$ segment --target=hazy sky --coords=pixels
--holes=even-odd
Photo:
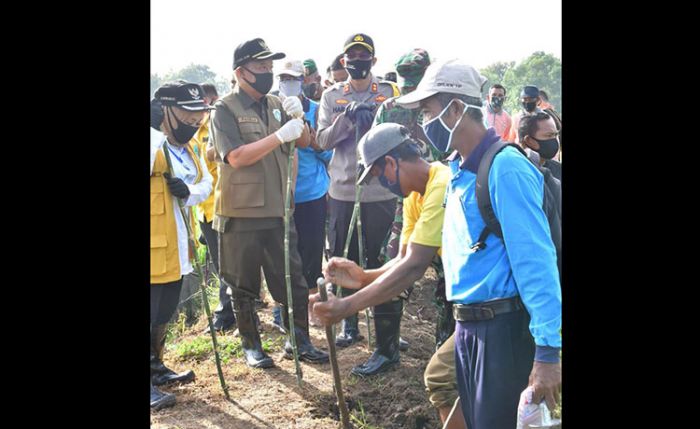
[[[190,63],[205,64],[221,77],[228,79],[232,73],[233,51],[241,42],[258,37],[263,38],[273,52],[285,52],[288,59],[314,58],[322,74],[335,56],[341,52],[346,39],[355,32],[367,33],[374,41],[378,60],[372,72],[379,75],[392,70],[395,62],[401,55],[417,47],[426,49],[432,58],[458,57],[478,68],[500,61],[520,61],[536,51],[543,51],[561,58],[561,0],[462,0],[396,1],[390,0],[352,1],[308,0],[295,2],[275,0],[151,0],[151,73],[163,74],[170,70],[177,70]],[[274,62],[276,68],[282,66],[283,60]]]

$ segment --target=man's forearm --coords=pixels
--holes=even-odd
[[[352,124],[349,119],[345,118],[345,113],[339,115],[331,125],[323,129],[320,129],[317,134],[316,141],[317,145],[323,150],[329,150],[335,148],[339,142],[344,140],[349,136],[352,129]]]
[[[257,162],[280,145],[280,140],[273,134],[271,134],[266,137],[255,142],[243,145],[229,152],[226,156],[228,163],[235,168],[239,168],[251,165]]]
[[[364,270],[364,276],[362,282],[363,287],[367,286],[373,282],[379,277],[400,261],[401,257],[399,256],[392,259],[381,267],[374,269]]]
[[[407,258],[404,258],[382,274],[366,287],[359,290],[354,294],[346,298],[350,306],[350,310],[348,314],[353,314],[363,309],[383,303],[397,296],[403,291],[409,287],[425,273],[430,261],[423,263],[419,261],[411,261]]]

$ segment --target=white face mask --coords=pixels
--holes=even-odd
[[[280,81],[279,86],[280,94],[284,95],[285,97],[296,96],[300,95],[302,92],[302,80],[286,80],[284,81]]]

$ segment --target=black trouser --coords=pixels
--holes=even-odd
[[[381,247],[394,218],[396,199],[383,201],[360,204],[365,261],[368,269],[377,268],[382,265],[378,258]],[[329,244],[333,256],[342,256],[346,240],[353,209],[354,203],[329,198],[328,209],[330,218],[329,223]],[[357,237],[357,229],[355,228],[350,243],[348,254],[348,259],[352,260],[359,264]]]
[[[396,203],[396,199],[367,203],[361,203],[360,207],[365,260],[367,269],[377,268],[383,265],[378,258],[385,238],[393,222]],[[329,197],[329,211],[330,215],[329,226],[329,243],[333,256],[343,256],[344,247],[347,239],[348,229],[351,220],[354,203],[336,200]],[[360,265],[358,251],[357,228],[355,227],[351,239],[347,258]],[[342,288],[342,296],[348,296],[354,294],[357,290]],[[353,325],[357,324],[354,314],[347,319]]]
[[[295,206],[294,221],[298,235],[298,251],[300,255],[302,263],[302,271],[309,288],[316,288],[316,281],[321,275],[322,261],[325,237],[325,222],[327,210],[326,196],[325,195],[318,199],[296,204]]]
[[[217,275],[219,275],[220,269],[219,258],[218,233],[212,227],[213,222],[200,222],[201,231],[207,244],[207,249],[209,256],[213,263]],[[220,282],[219,293],[219,303],[217,307],[214,311],[214,316],[215,320],[221,320],[224,322],[232,322],[234,319],[230,296],[226,292],[226,287],[223,282]]]
[[[168,323],[175,311],[177,307],[182,286],[183,277],[176,281],[167,283],[150,285],[150,314],[151,328]]]
[[[260,296],[260,270],[264,265],[267,287],[274,300],[284,306],[283,316],[287,325],[287,298],[285,278],[284,231],[281,219],[279,227],[257,230],[237,231],[234,224],[237,219],[231,219],[226,227],[226,231],[220,234],[220,273],[222,283],[231,288],[233,301],[253,301]],[[308,286],[302,274],[301,261],[297,248],[297,236],[294,222],[290,222],[290,240],[289,245],[292,294],[295,325],[308,332]]]

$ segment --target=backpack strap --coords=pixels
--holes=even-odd
[[[472,245],[471,249],[477,251],[486,248],[485,240],[491,232],[501,239],[503,236],[501,226],[496,216],[492,206],[488,183],[488,179],[493,160],[497,154],[501,152],[505,147],[510,146],[519,150],[523,155],[527,157],[526,152],[518,145],[500,140],[492,145],[484,154],[481,159],[478,167],[476,181],[476,198],[479,211],[486,225],[485,226],[476,242]]]

